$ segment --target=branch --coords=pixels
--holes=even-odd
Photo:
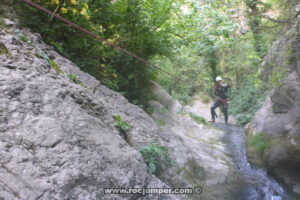
[[[51,28],[55,20],[54,15],[55,14],[57,14],[59,12],[63,5],[65,1],[66,0],[61,0],[57,7],[56,8],[51,16],[49,21],[50,21],[49,25]]]
[[[156,27],[155,28],[153,31],[154,32],[158,30],[162,25],[172,17],[172,15],[168,16],[170,17],[164,18],[166,19],[162,22]],[[173,4],[175,0],[171,1],[171,2],[168,8],[166,13],[168,13],[170,10],[172,6],[172,4]]]
[[[289,23],[291,20],[291,18],[284,20],[280,20],[272,18],[266,15],[261,15],[263,19],[264,18],[276,23],[282,23],[280,24],[285,23]]]
[[[166,32],[172,34],[173,35],[181,38],[187,40],[187,38],[186,37],[176,33],[172,32]]]

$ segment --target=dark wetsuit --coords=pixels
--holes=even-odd
[[[214,122],[217,115],[215,111],[216,108],[220,106],[221,106],[222,110],[224,114],[225,119],[225,123],[229,122],[228,121],[228,88],[230,88],[230,85],[224,84],[220,85],[222,86],[216,86],[215,89],[215,94],[217,98],[217,99],[213,104],[211,107],[211,113],[212,119]]]

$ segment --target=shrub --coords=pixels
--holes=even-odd
[[[207,123],[206,119],[201,116],[199,116],[193,113],[189,113],[189,115],[193,120],[199,124],[203,124],[206,125]]]
[[[161,127],[166,125],[166,122],[162,119],[161,119],[157,121],[158,125]]]
[[[157,171],[158,167],[162,164],[162,162],[170,163],[171,161],[168,155],[168,149],[167,147],[158,145],[158,144],[153,143],[143,147],[140,151],[141,155],[142,153],[143,158],[145,161],[150,170],[153,174],[157,173],[158,169]]]
[[[17,35],[19,39],[20,40],[24,42],[28,42],[29,40],[26,35],[22,32],[18,33]]]
[[[187,105],[191,103],[192,103],[193,100],[194,99],[185,92],[183,92],[179,94],[175,93],[172,95],[173,97],[179,100],[179,102],[183,104],[183,105]]]
[[[239,88],[237,89],[232,89],[231,98],[230,96],[229,114],[232,114],[237,116],[237,125],[244,125],[248,123],[253,117],[256,112],[260,107],[262,104],[265,97],[265,93],[261,86],[257,86],[255,85],[255,81],[253,80],[246,80],[246,83]]]
[[[57,73],[57,74],[61,74],[62,72],[62,71],[60,67],[53,59],[49,59],[48,61],[50,65]]]
[[[114,115],[113,117],[115,121],[114,124],[118,129],[125,132],[130,129],[130,125],[126,122],[122,120],[121,116],[117,115]]]
[[[77,84],[81,84],[82,83],[80,79],[74,74],[69,74],[68,76],[71,81]]]
[[[250,149],[252,147],[257,150],[260,154],[262,154],[266,148],[270,146],[270,142],[263,133],[258,133],[255,135],[251,135],[249,139],[249,143],[248,144],[250,145]]]

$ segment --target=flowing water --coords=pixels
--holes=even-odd
[[[243,190],[241,199],[246,200],[288,200],[287,194],[285,192],[282,186],[281,186],[273,179],[268,176],[265,170],[252,168],[249,163],[246,154],[246,145],[245,143],[246,139],[246,135],[244,129],[231,125],[222,124],[216,123],[215,126],[225,131],[226,133],[223,141],[227,144],[227,150],[237,168],[239,169],[244,179],[245,185],[241,186],[241,190]]]

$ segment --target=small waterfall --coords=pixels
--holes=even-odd
[[[215,126],[225,131],[226,133],[223,141],[227,144],[228,148],[227,150],[233,160],[234,163],[244,177],[246,186],[245,185],[246,190],[241,198],[241,199],[246,200],[288,200],[287,195],[284,190],[275,180],[268,176],[266,170],[252,168],[248,161],[246,153],[246,145],[245,143],[246,139],[246,135],[244,129],[232,125],[222,124],[217,123]]]

